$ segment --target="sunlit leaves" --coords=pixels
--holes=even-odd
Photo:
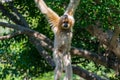
[[[81,6],[79,6],[80,10],[81,10],[79,14],[82,15],[79,17],[83,19],[80,20],[81,24],[79,25],[86,26],[91,24],[95,24],[95,21],[101,21],[102,26],[109,28],[109,25],[112,25],[117,23],[117,25],[120,21],[120,4],[119,0],[98,0],[100,1],[96,0],[85,0],[81,1],[81,5],[80,3]]]

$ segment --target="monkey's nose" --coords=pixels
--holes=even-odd
[[[64,24],[64,27],[67,28],[68,26],[68,24]]]

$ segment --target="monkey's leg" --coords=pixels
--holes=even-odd
[[[63,68],[62,57],[60,56],[58,51],[54,51],[54,54],[53,55],[56,66],[54,74],[54,80],[60,80],[61,76],[62,76]]]
[[[65,71],[65,75],[64,80],[72,80],[72,73],[73,75],[72,69],[71,60],[71,56],[68,52],[68,54],[65,54],[63,57],[64,67]]]

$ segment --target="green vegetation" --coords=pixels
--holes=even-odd
[[[44,59],[38,52],[34,45],[33,46],[26,35],[21,35],[13,38],[4,40],[0,40],[0,80],[24,80],[22,79],[31,80],[53,80],[54,75],[53,70],[53,69]],[[74,34],[72,42],[72,46],[76,47],[77,48],[81,48],[96,53],[101,53],[105,52],[105,48],[101,47],[100,43],[97,38],[89,33],[86,29],[88,26],[96,24],[96,22],[100,21],[100,28],[103,28],[104,30],[105,31],[114,29],[114,24],[116,24],[120,25],[120,1],[118,0],[81,0],[78,8],[76,12],[75,17],[76,22],[74,28]],[[35,30],[45,35],[52,40],[53,40],[54,36],[48,23],[45,18],[35,6],[34,0],[14,0],[14,5],[22,15],[27,21],[31,29]],[[78,65],[85,69],[98,75],[103,78],[113,80],[119,80],[120,76],[115,76],[115,71],[107,67],[102,66],[97,64],[90,60],[86,59],[82,57],[74,56],[73,58],[72,56],[72,61],[73,65]],[[56,12],[60,15],[62,15],[65,9],[64,7],[67,7],[69,0],[45,0],[46,3]],[[2,32],[0,26],[0,36],[7,35],[5,34],[11,33],[16,31],[14,30],[10,30],[7,28],[2,27]],[[9,22],[9,23],[13,23],[12,21],[5,16],[0,11],[0,21]],[[80,80],[78,79],[84,80],[78,76],[74,74],[73,78],[75,79],[73,80]],[[9,8],[7,3],[4,4],[8,10],[8,11],[12,12]]]

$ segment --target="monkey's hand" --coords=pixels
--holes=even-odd
[[[66,12],[65,10],[65,14],[68,14],[72,16],[74,15],[76,9],[79,4],[80,0],[70,0],[70,2],[68,6]]]

